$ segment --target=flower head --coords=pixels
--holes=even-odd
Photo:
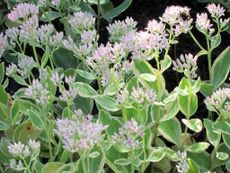
[[[64,88],[66,87],[62,87],[60,88],[61,96],[59,97],[60,99],[61,100],[67,102],[72,102],[76,97],[78,92],[78,88],[74,85],[75,79],[75,78],[71,76],[67,76],[66,78],[65,76],[65,81],[68,85],[68,89]]]
[[[223,16],[224,16],[225,9],[224,8],[220,6],[220,4],[217,5],[213,3],[209,4],[208,3],[207,7],[206,7],[213,18],[219,18]]]
[[[62,141],[64,146],[63,147],[68,151],[72,153],[88,150],[92,149],[93,147],[101,142],[103,138],[102,133],[105,130],[106,126],[104,126],[98,121],[94,122],[92,116],[85,116],[81,110],[80,111],[78,110],[73,114],[72,118],[67,119],[67,118],[63,119],[59,119],[56,121],[57,127],[55,131]]]
[[[230,88],[221,88],[217,90],[211,95],[211,97],[206,97],[205,103],[210,111],[214,111],[218,113],[220,115],[226,115],[229,120],[230,116],[229,118],[230,112]]]
[[[208,15],[207,13],[203,13],[199,14],[198,12],[196,20],[196,24],[197,28],[201,30],[201,31],[205,31],[210,30],[212,29],[212,25],[209,19],[208,20]]]
[[[39,11],[38,7],[35,5],[31,3],[20,3],[16,5],[13,9],[8,15],[8,18],[13,21],[15,21],[27,19],[32,16],[37,15],[38,15]]]
[[[134,118],[132,118],[132,119],[124,124],[123,125],[123,126],[119,128],[119,132],[114,134],[112,137],[113,142],[114,144],[119,146],[120,145],[128,149],[134,149],[140,147],[141,144],[140,141],[139,137],[142,137],[143,133],[143,127],[139,125],[138,124]]]
[[[19,57],[18,65],[19,69],[18,67],[17,71],[20,75],[21,76],[24,78],[27,78],[30,74],[32,69],[35,67],[36,63],[33,58],[25,55]]]
[[[131,32],[135,31],[137,23],[137,22],[132,19],[133,18],[128,17],[123,21],[119,21],[121,20],[116,21],[108,26],[107,29],[109,32],[110,36],[110,40],[113,42],[119,42],[122,37],[123,36]]]
[[[190,9],[186,7],[176,6],[170,6],[168,7],[167,7],[161,19],[163,22],[168,23],[173,30],[176,36],[180,35],[182,33],[187,33],[190,29],[192,21],[192,20],[189,13]]]
[[[193,56],[193,55],[189,53],[190,54],[181,55],[179,59],[176,59],[176,61],[173,61],[173,70],[174,70],[180,73],[184,73],[186,77],[191,78],[196,78],[197,76],[196,72],[197,68],[198,68],[197,63],[198,56]]]
[[[76,33],[80,34],[84,31],[88,31],[89,30],[94,29],[95,23],[95,17],[89,13],[83,12],[77,12],[70,18],[69,22],[71,26],[71,28],[72,26],[75,32],[76,30]]]
[[[45,106],[49,104],[50,96],[50,94],[45,85],[44,87],[38,79],[34,79],[36,80],[33,80],[32,85],[25,89],[25,95],[32,98],[33,99],[42,106]]]

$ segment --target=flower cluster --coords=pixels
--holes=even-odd
[[[38,44],[46,46],[47,45],[53,46],[56,47],[62,46],[62,44],[64,36],[63,32],[56,32],[54,26],[51,24],[43,24],[45,25],[41,25],[36,31],[36,40],[38,43]]]
[[[221,18],[225,15],[225,9],[218,4],[219,5],[217,5],[213,3],[212,4],[208,4],[206,8],[211,15],[212,19],[218,26],[219,33],[225,30],[226,29],[226,25],[229,23],[230,19],[230,18],[225,19]],[[207,13],[203,13],[199,14],[198,12],[196,22],[196,27],[202,32],[206,34],[208,33],[210,36],[215,31],[213,27],[212,26],[211,22],[208,17],[208,15]]]
[[[117,43],[113,45],[112,46],[109,42],[107,45],[102,45],[95,50],[92,57],[88,57],[86,61],[89,66],[94,70],[97,75],[102,77],[102,85],[105,86],[107,85],[111,78],[112,79],[114,76],[112,75],[115,75],[118,79],[119,77],[123,68],[121,68],[122,64],[122,59],[125,59],[127,55],[127,54],[123,46],[123,44]]]
[[[33,161],[38,155],[40,151],[40,143],[35,141],[35,140],[30,139],[27,145],[23,144],[20,142],[11,144],[8,146],[8,150],[11,155],[15,158],[20,158],[20,160],[16,161],[16,159],[11,159],[10,162],[10,167],[15,170],[17,171],[21,171],[25,169],[27,165],[23,165],[25,164],[23,160],[26,158],[30,157],[30,160]]]
[[[210,4],[209,5],[208,3],[207,8],[209,12],[213,18],[219,18],[223,16],[224,16],[225,9],[218,4],[219,5],[214,4],[214,3]]]
[[[130,149],[134,149],[140,147],[141,143],[140,142],[140,137],[144,136],[143,135],[143,127],[139,125],[138,124],[134,118],[132,118],[132,119],[124,124],[123,125],[123,126],[119,128],[119,132],[114,134],[112,137],[112,139],[113,143],[119,147],[122,146],[125,148]]]
[[[189,53],[190,54],[181,55],[179,59],[176,59],[176,61],[173,61],[173,70],[174,70],[180,73],[184,73],[187,78],[195,78],[197,77],[196,70],[198,69],[197,62],[198,56],[193,56],[193,55]]]
[[[119,103],[122,104],[126,102],[130,103],[134,102],[139,104],[143,104],[145,103],[150,104],[156,101],[156,96],[155,92],[151,89],[145,89],[141,87],[133,87],[131,92],[129,93],[127,89],[126,88],[122,90],[117,94],[116,98]]]
[[[110,41],[115,42],[119,42],[121,40],[122,36],[126,35],[131,32],[134,32],[136,29],[137,22],[132,19],[131,17],[128,17],[123,21],[118,20],[108,26],[107,29],[109,31],[110,37]]]
[[[25,55],[19,55],[18,57],[19,61],[18,59],[18,63],[17,65],[13,63],[6,68],[6,75],[10,77],[14,77],[17,73],[23,78],[25,79],[26,78],[29,76],[32,70],[35,66],[36,64],[33,58]],[[17,66],[18,64],[18,68]]]
[[[42,106],[47,106],[49,104],[50,98],[50,94],[47,88],[47,84],[46,86],[43,86],[41,82],[37,79],[36,79],[32,81],[32,84],[25,89],[25,95],[33,99],[39,104]]]
[[[210,111],[214,111],[218,113],[220,115],[226,115],[229,119],[230,107],[230,88],[221,88],[219,89],[213,93],[211,97],[207,97],[205,101],[205,103]]]
[[[33,16],[37,16],[39,12],[39,10],[37,6],[31,3],[19,3],[19,5],[18,3],[8,15],[8,18],[13,21],[19,21],[23,19],[26,20],[31,17]]]
[[[189,166],[187,162],[187,155],[186,151],[182,152],[179,151],[178,153],[178,157],[180,160],[177,164],[176,166],[178,173],[187,173],[189,169]]]
[[[62,141],[64,146],[63,147],[68,151],[72,153],[84,151],[88,151],[101,142],[103,138],[102,132],[107,128],[107,126],[103,126],[98,120],[94,123],[92,116],[88,115],[89,116],[85,116],[81,110],[76,110],[72,117],[73,118],[66,119],[68,118],[60,119],[56,120],[57,127],[56,131],[55,129],[56,134],[60,137]]]
[[[68,89],[64,88],[66,87],[61,87],[59,86],[60,91],[61,93],[60,100],[64,101],[68,103],[73,101],[76,98],[78,91],[77,87],[74,85],[75,79],[74,75],[72,78],[72,76],[68,76],[66,77],[65,78],[65,83],[68,84]],[[62,78],[62,76],[59,77]]]
[[[85,31],[88,31],[94,28],[95,26],[95,17],[89,13],[83,12],[76,12],[76,14],[75,12],[71,18],[70,17],[69,23],[76,33],[80,34]]]
[[[192,22],[192,20],[189,13],[190,9],[186,7],[176,6],[169,6],[171,7],[167,7],[161,19],[161,20],[169,25],[173,30],[175,35],[178,36],[182,33],[186,33],[190,30]]]
[[[213,32],[212,25],[209,19],[208,20],[208,15],[207,13],[203,13],[199,14],[198,12],[196,20],[196,27],[200,30],[206,32],[209,30],[211,32]]]

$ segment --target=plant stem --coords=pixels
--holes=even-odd
[[[212,76],[211,72],[212,64],[211,59],[211,55],[212,51],[210,45],[208,36],[206,36],[206,39],[208,51],[207,58],[208,56],[208,65],[209,75],[209,79],[211,79],[211,74]]]
[[[197,45],[201,50],[207,50],[205,49],[204,49],[195,37],[190,30],[189,33],[192,38]]]
[[[100,0],[97,0],[97,7],[98,5],[97,10],[97,33],[99,33],[100,29],[100,19],[101,15],[100,17],[101,13],[101,9]]]
[[[88,156],[87,158],[87,173],[90,173],[90,169],[91,171],[90,166],[90,161]]]
[[[31,173],[29,166],[26,161],[23,157],[20,157],[22,160],[26,168],[26,173]]]
[[[141,168],[141,173],[144,173],[145,172],[146,162],[146,151],[144,147],[143,154],[144,154],[144,158]]]
[[[134,165],[135,163],[134,164],[135,160],[134,155],[134,151],[132,148],[131,151],[129,155],[130,155],[131,168],[131,172],[129,173],[134,173],[135,169]]]
[[[37,63],[38,67],[40,67],[40,65],[37,53],[35,47],[34,43],[32,47],[35,58],[35,59]]]

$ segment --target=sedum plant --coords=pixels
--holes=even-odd
[[[229,19],[224,18],[224,7],[210,3],[207,7],[211,20],[206,13],[197,14],[196,21],[190,17],[190,9],[186,7],[174,6],[167,7],[162,16],[158,19],[150,20],[144,30],[138,30],[136,21],[129,17],[122,21],[116,21],[107,26],[109,37],[107,43],[101,45],[96,27],[97,18],[88,11],[73,10],[62,7],[62,1],[40,1],[32,3],[18,3],[7,15],[8,19],[15,23],[0,34],[0,53],[1,57],[0,74],[0,131],[1,139],[0,144],[1,172],[26,172],[45,173],[52,172],[97,173],[108,172],[123,173],[148,172],[171,173],[203,173],[214,172],[223,173],[230,170],[229,150],[230,146],[229,135],[229,85],[226,81],[230,69],[229,60],[230,49],[228,46],[212,63],[213,51],[221,44],[221,33],[226,30]],[[175,44],[180,44],[179,39],[182,34],[189,34],[200,49],[195,53],[187,53],[171,58],[169,51]],[[167,90],[164,74],[172,66],[173,70],[183,74],[178,86],[171,91]],[[44,20],[45,9],[50,7],[62,13],[63,28],[59,28],[48,20]],[[205,56],[208,60],[209,80],[205,81],[198,74],[198,59]],[[205,97],[204,104],[209,111],[209,115],[201,115],[197,112],[200,99],[197,95],[200,91]],[[206,47],[202,45],[192,32],[193,27],[203,34],[207,43]],[[9,82],[13,80],[21,86],[14,93],[8,93]],[[42,3],[49,3],[49,7],[42,7]],[[86,3],[93,3],[90,1],[78,1]],[[195,136],[205,134],[199,139]]]

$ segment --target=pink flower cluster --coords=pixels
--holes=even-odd
[[[224,16],[225,9],[218,4],[219,5],[217,5],[213,3],[212,4],[208,4],[207,8],[212,17],[220,18],[220,17]]]
[[[92,116],[85,116],[81,110],[76,110],[72,117],[73,118],[66,119],[68,118],[60,119],[56,120],[57,127],[56,131],[55,129],[56,134],[60,137],[64,145],[63,147],[68,151],[72,153],[89,150],[93,148],[93,147],[101,142],[103,138],[102,133],[107,127],[108,126],[104,126],[98,121],[94,122]]]
[[[126,122],[123,126],[119,128],[119,132],[114,134],[112,137],[113,143],[119,147],[119,146],[123,146],[125,148],[130,149],[134,149],[139,147],[140,145],[140,140],[136,138],[143,136],[143,127],[139,125],[138,124],[134,118],[133,117],[130,121]]]
[[[8,18],[13,21],[21,20],[23,19],[27,19],[32,16],[37,15],[38,15],[39,11],[38,7],[35,5],[31,3],[20,3],[14,7],[12,11],[8,14]]]

